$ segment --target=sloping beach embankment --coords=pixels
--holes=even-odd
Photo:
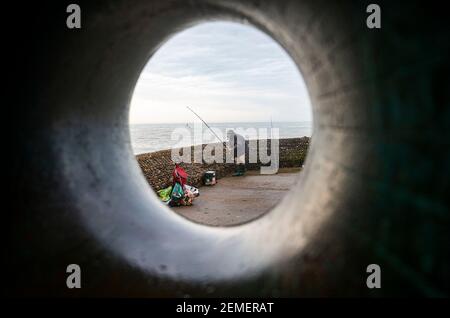
[[[164,150],[155,152],[136,155],[136,158],[146,179],[151,187],[156,191],[172,184],[172,174],[174,167],[171,150]],[[279,167],[284,168],[301,167],[305,160],[310,141],[310,137],[303,137],[301,138],[293,138],[279,139]],[[197,187],[201,186],[202,182],[202,177],[205,171],[214,170],[218,179],[231,174],[234,170],[234,164],[230,163],[226,163],[226,149],[223,145],[223,163],[207,163],[203,161],[202,163],[194,163],[194,145],[191,148],[191,163],[181,162],[180,166],[184,168],[188,174],[188,183]],[[258,170],[262,166],[271,165],[261,163],[258,155],[258,162],[254,163],[248,163],[248,148],[256,147],[256,143],[248,142],[247,146],[246,165],[248,170]],[[267,152],[270,157],[271,140],[267,140]],[[206,145],[202,145],[203,150]]]

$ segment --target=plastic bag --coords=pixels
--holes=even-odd
[[[158,195],[163,202],[165,202],[169,201],[171,197],[172,187],[173,186],[169,186],[168,188],[162,189],[158,191],[157,192]]]
[[[198,197],[199,195],[199,190],[198,188],[185,184],[187,185],[184,185],[185,192],[190,192],[193,196],[194,197]]]
[[[177,163],[173,172],[173,181],[174,183],[178,182],[179,183],[183,186],[186,184],[188,176],[185,170],[182,168],[181,168]]]
[[[183,198],[184,194],[183,188],[180,183],[176,182],[173,188],[171,195],[171,199],[177,201]]]

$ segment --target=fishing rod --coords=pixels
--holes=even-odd
[[[199,115],[193,110],[188,106],[185,106],[200,119],[214,135],[220,142],[224,143],[217,135],[213,130]]]
[[[272,141],[273,138],[273,130],[272,115],[270,118],[270,124],[271,128],[270,135]]]

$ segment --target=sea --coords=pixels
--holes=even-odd
[[[200,122],[189,123],[141,124],[130,124],[130,133],[132,146],[134,154],[139,154],[175,148],[214,142],[222,142],[227,140],[227,131],[232,130],[242,135],[247,139],[258,139],[277,138],[293,138],[306,136],[311,137],[312,133],[312,122],[306,121],[302,122],[256,122],[222,123],[211,123],[207,125]]]

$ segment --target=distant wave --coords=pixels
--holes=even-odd
[[[183,128],[192,131],[193,125],[189,122],[189,127],[184,123],[169,123],[165,124],[130,124],[130,134],[132,146],[134,154],[138,154],[179,147],[191,146],[194,142],[189,142],[181,145],[175,140],[171,140],[171,136],[174,129],[179,128]],[[252,123],[248,122],[246,123],[211,123],[210,126],[221,131],[224,136],[226,129],[245,129],[253,128],[257,130],[261,128],[269,129],[271,127],[279,129],[279,138],[291,138],[307,136],[311,137],[312,131],[312,122],[280,122]],[[205,143],[218,141],[204,124],[203,127],[203,134]],[[249,135],[247,139],[256,139],[258,135]]]

